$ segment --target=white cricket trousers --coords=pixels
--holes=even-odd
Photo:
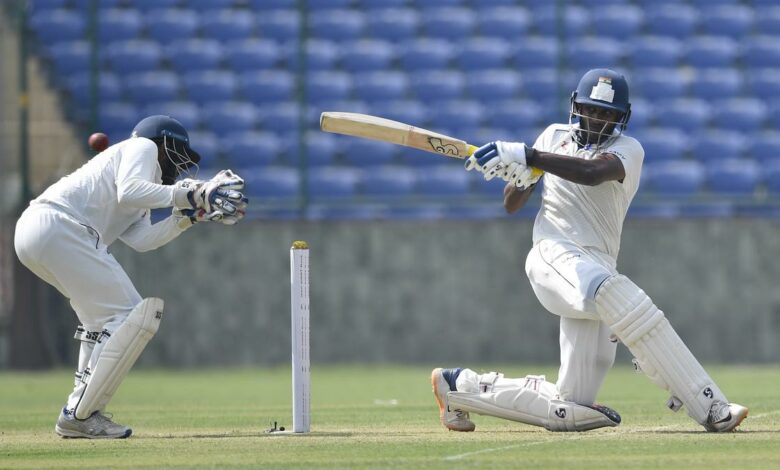
[[[17,223],[14,241],[16,253],[20,261],[36,275],[59,290],[68,299],[79,320],[86,330],[99,332],[105,330],[112,333],[120,325],[142,298],[123,269],[99,238],[96,232],[55,207],[45,204],[33,204],[23,212]],[[94,349],[96,358],[103,344],[82,342],[76,376],[76,386],[69,402],[78,398],[84,385],[78,379],[89,364]]]
[[[560,366],[557,384],[562,399],[585,405],[593,404],[607,373],[614,363],[617,343],[610,341],[611,330],[600,320],[594,300],[596,290],[603,281],[617,273],[614,260],[597,250],[585,249],[569,242],[556,240],[542,240],[533,247],[526,260],[526,271],[532,287],[540,303],[550,312],[560,317]]]

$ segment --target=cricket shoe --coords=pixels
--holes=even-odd
[[[716,401],[710,409],[708,419],[704,426],[707,431],[712,432],[729,432],[734,430],[748,416],[748,408],[735,403],[725,403]]]
[[[447,392],[456,390],[455,382],[462,369],[458,368],[454,369],[449,369],[437,368],[432,371],[431,378],[433,392],[439,407],[441,424],[450,430],[464,432],[469,432],[474,431],[475,425],[469,418],[469,413],[461,410],[450,410],[447,403]]]
[[[56,433],[61,436],[67,438],[110,439],[123,439],[129,437],[132,433],[132,429],[126,426],[113,422],[110,418],[99,411],[95,411],[92,415],[83,420],[76,419],[73,413],[63,408],[58,419],[55,429]]]

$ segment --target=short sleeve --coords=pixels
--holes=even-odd
[[[641,145],[636,139],[627,136],[623,136],[602,152],[616,155],[620,159],[623,164],[626,175],[624,182],[626,188],[630,190],[632,194],[638,189],[644,156],[644,150]]]

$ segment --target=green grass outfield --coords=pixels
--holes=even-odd
[[[750,407],[750,415],[736,433],[721,435],[706,433],[682,412],[672,413],[664,407],[667,396],[644,377],[626,368],[616,368],[609,375],[599,400],[621,412],[623,423],[620,427],[580,433],[551,433],[539,428],[476,415],[477,430],[473,433],[448,432],[439,425],[437,409],[431,391],[428,367],[377,366],[315,366],[312,375],[312,432],[307,435],[275,435],[264,432],[273,421],[291,426],[290,368],[190,371],[133,370],[109,407],[116,420],[134,427],[134,435],[128,440],[93,441],[58,438],[52,429],[72,378],[70,371],[34,373],[0,372],[0,468],[179,467],[301,467],[510,468],[528,467],[539,468],[780,468],[780,367],[710,367],[710,372],[730,398]],[[504,367],[507,376],[542,372],[554,379],[555,368]]]

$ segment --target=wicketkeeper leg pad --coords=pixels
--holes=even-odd
[[[544,376],[527,376],[519,382],[515,379],[503,386],[491,385],[483,378],[486,376],[492,378],[495,385],[503,377],[498,373],[485,374],[479,384],[481,393],[459,392],[448,392],[448,404],[450,408],[516,421],[535,426],[543,427],[551,431],[584,431],[609,426],[617,426],[620,422],[620,416],[615,412],[605,407],[596,406],[590,407],[558,399],[557,386],[545,380]]]
[[[675,409],[680,401],[686,407],[689,415],[700,424],[706,424],[711,405],[716,401],[728,403],[726,398],[674,330],[661,310],[657,308],[647,294],[624,275],[615,275],[607,280],[600,286],[595,299],[601,317],[632,353],[642,370],[655,384],[673,393],[670,408]]]
[[[100,352],[83,393],[74,410],[77,419],[86,419],[95,411],[103,409],[115,392],[147,344],[157,331],[162,317],[164,304],[163,300],[158,298],[147,298],[138,304],[130,313],[122,324],[113,332]]]

